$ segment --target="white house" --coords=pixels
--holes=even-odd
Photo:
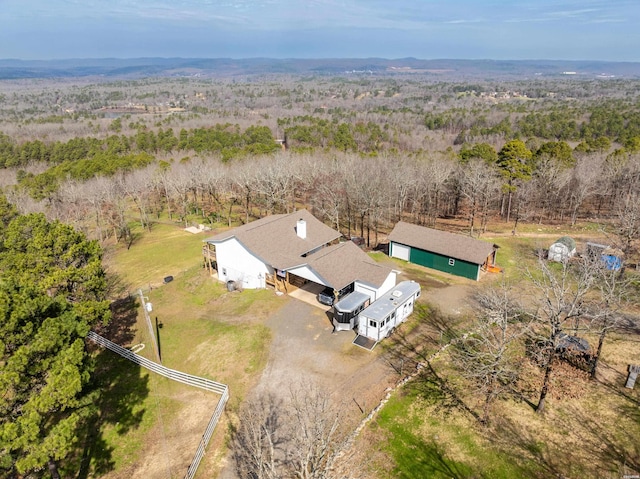
[[[211,269],[217,271],[219,280],[225,282],[234,281],[249,289],[263,288],[268,285],[285,292],[309,282],[330,287],[337,291],[347,288],[368,294],[372,301],[395,285],[396,275],[390,268],[378,264],[351,242],[338,243],[341,234],[321,222],[305,209],[289,214],[272,215],[217,235],[205,241],[205,260]]]

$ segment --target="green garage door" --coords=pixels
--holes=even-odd
[[[477,280],[480,265],[475,264],[441,255],[412,247],[410,254],[410,262],[441,271],[467,278]]]

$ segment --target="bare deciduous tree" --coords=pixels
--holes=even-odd
[[[267,394],[256,399],[248,401],[240,412],[240,423],[234,438],[233,456],[237,471],[241,478],[266,479],[277,479],[281,477],[278,471],[278,465],[282,460],[282,451],[279,451],[280,445],[280,432],[283,427],[282,421],[283,417],[283,407],[282,402],[276,399],[273,395]]]
[[[592,263],[586,259],[573,264],[568,261],[558,264],[559,268],[552,267],[544,258],[538,257],[538,270],[527,272],[528,278],[533,285],[536,293],[534,300],[536,308],[532,313],[533,318],[538,324],[538,333],[541,339],[539,343],[541,347],[541,365],[544,370],[544,376],[536,411],[541,414],[544,410],[546,398],[549,390],[551,376],[560,354],[560,343],[569,328],[579,331],[579,322],[584,319],[588,310],[585,300],[594,281],[594,271]]]
[[[327,479],[332,477],[331,473],[336,455],[344,445],[344,439],[339,428],[341,422],[340,411],[332,402],[326,391],[314,386],[306,387],[302,387],[291,390],[291,414],[292,418],[288,456],[289,467],[295,477],[299,479]]]
[[[568,192],[569,202],[571,209],[571,224],[575,226],[579,209],[584,202],[586,198],[595,193],[601,187],[602,167],[603,159],[601,155],[592,155],[579,159],[571,172],[571,177],[568,183]]]
[[[304,383],[290,388],[288,397],[281,399],[272,394],[266,394],[259,398],[248,402],[240,411],[240,424],[235,434],[233,455],[237,472],[243,477],[266,479],[279,478],[320,479],[332,479],[336,477],[333,472],[339,453],[346,445],[346,433],[341,428],[341,414],[327,392],[312,384]]]
[[[616,206],[617,213],[617,217],[614,225],[616,234],[619,239],[620,247],[627,258],[633,250],[634,242],[640,238],[640,191],[632,191],[620,198]]]
[[[522,354],[517,349],[517,342],[528,330],[526,319],[528,317],[515,297],[514,291],[503,281],[498,287],[492,287],[477,294],[476,301],[479,311],[477,326],[468,336],[456,344],[452,352],[452,358],[461,371],[463,376],[469,380],[484,398],[480,420],[484,425],[488,424],[491,408],[496,399],[510,391],[518,378]]]
[[[476,215],[480,213],[483,225],[485,224],[487,211],[490,199],[495,195],[500,184],[496,170],[484,160],[473,158],[465,165],[459,167],[461,190],[462,195],[468,200],[469,206],[469,226],[470,230],[469,234],[473,237],[475,225]]]
[[[599,332],[598,345],[592,359],[590,374],[595,379],[603,347],[608,332],[616,328],[622,318],[622,312],[629,299],[631,283],[628,277],[614,267],[609,267],[600,257],[592,258],[595,275],[595,288],[597,292],[596,298],[590,306],[594,329]]]

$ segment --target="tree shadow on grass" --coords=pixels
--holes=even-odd
[[[150,391],[149,376],[142,376],[141,367],[109,350],[97,349],[94,359],[96,365],[90,393],[95,399],[90,409],[91,413],[77,435],[80,449],[76,458],[77,466],[74,470],[78,471],[77,479],[86,479],[90,477],[98,477],[112,471],[116,466],[113,458],[114,446],[109,444],[105,436],[105,429],[112,426],[118,436],[123,436],[141,424],[145,410],[138,407],[148,396]],[[135,299],[127,296],[112,303],[112,321],[106,326],[97,328],[97,333],[124,347],[129,344],[135,335],[133,328],[136,322],[138,304]]]
[[[639,429],[640,413],[634,405],[628,404],[618,411],[620,419],[628,415],[624,424],[620,423],[613,429],[604,425],[597,414],[574,407],[564,407],[561,414],[555,416],[553,424],[549,424],[556,434],[544,435],[522,422],[502,417],[488,433],[492,442],[507,454],[536,468],[537,472],[530,474],[536,477],[554,478],[563,477],[585,477],[618,478],[623,476],[640,474],[640,445],[637,440]],[[565,442],[564,437],[571,437],[571,442]],[[586,457],[590,458],[588,462],[584,462]]]
[[[395,460],[398,465],[394,471],[395,477],[402,479],[416,479],[433,478],[478,479],[487,477],[470,466],[462,462],[458,462],[448,457],[442,447],[435,442],[425,442],[411,434],[404,434],[402,448],[396,451]]]
[[[619,419],[614,427],[603,427],[597,415],[574,408],[568,408],[568,415],[571,419],[571,424],[574,434],[581,438],[582,447],[593,457],[597,459],[597,463],[601,465],[603,473],[613,473],[623,475],[640,475],[640,443],[638,439],[640,432],[640,411],[637,404],[627,401],[615,407]]]
[[[385,348],[384,360],[395,372],[402,374],[411,371],[420,363],[425,361],[444,344],[459,336],[459,332],[455,328],[455,320],[443,314],[439,309],[430,307],[423,304],[417,304],[414,313],[418,323],[416,327],[409,331],[406,327],[398,328],[383,344]]]
[[[470,408],[460,397],[454,387],[449,384],[446,379],[438,374],[431,363],[427,363],[425,367],[421,369],[420,374],[414,383],[413,390],[419,394],[431,404],[435,405],[437,410],[440,410],[446,413],[455,410],[463,411],[478,421],[480,419],[477,413]]]
[[[557,478],[565,477],[574,461],[569,457],[566,445],[555,443],[547,438],[543,438],[534,431],[519,423],[504,417],[496,421],[494,427],[486,434],[490,434],[493,444],[502,449],[504,453],[517,460],[531,464],[536,468],[536,472],[531,474],[532,477]]]
[[[121,346],[128,346],[134,338],[136,331],[135,326],[136,326],[139,304],[134,296],[125,295],[111,302],[111,311],[112,319],[107,325],[96,328],[96,332],[100,335]]]

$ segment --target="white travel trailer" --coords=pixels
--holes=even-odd
[[[358,319],[358,334],[377,342],[387,337],[394,328],[401,323],[413,312],[415,301],[420,295],[421,289],[419,283],[412,281],[403,281],[397,285],[374,302],[360,313]]]

